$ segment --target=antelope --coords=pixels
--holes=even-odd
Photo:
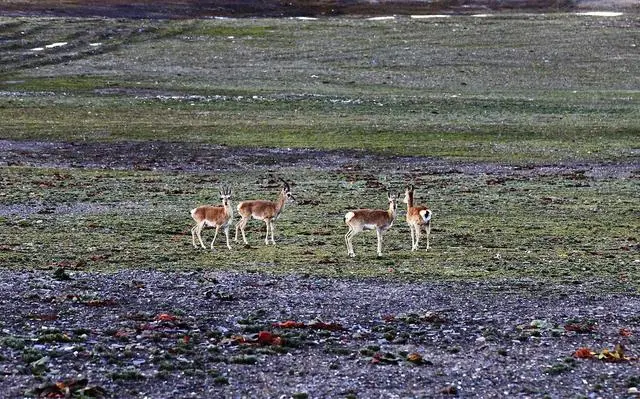
[[[419,241],[421,236],[421,231],[424,226],[427,237],[427,251],[429,250],[430,246],[429,240],[432,214],[432,211],[423,206],[414,206],[414,185],[406,186],[403,203],[407,204],[407,209],[406,220],[411,231],[412,251],[418,250]]]
[[[220,188],[220,197],[222,201],[222,206],[202,206],[192,209],[190,213],[196,224],[191,230],[193,247],[197,248],[195,238],[197,237],[202,247],[206,249],[201,236],[202,229],[206,227],[215,227],[215,232],[214,237],[211,243],[211,248],[213,251],[213,246],[219,231],[220,227],[223,227],[226,238],[226,243],[229,250],[231,250],[229,239],[229,227],[233,219],[233,209],[230,202],[232,192],[229,187]]]
[[[284,184],[276,201],[258,200],[243,201],[238,204],[237,209],[242,219],[236,225],[236,232],[234,241],[238,242],[238,231],[241,230],[243,240],[246,245],[248,244],[245,234],[245,229],[246,225],[251,218],[264,221],[266,225],[265,245],[269,245],[269,232],[271,235],[271,242],[275,246],[274,236],[275,222],[284,209],[286,203],[296,201],[291,192],[291,189],[288,183],[282,179],[280,179]]]
[[[349,229],[345,236],[345,240],[349,257],[355,257],[352,240],[355,235],[365,230],[376,230],[377,236],[377,252],[378,256],[382,256],[382,243],[383,235],[392,225],[396,217],[397,211],[397,203],[398,195],[392,195],[388,193],[389,209],[387,210],[359,209],[345,213],[345,222]]]

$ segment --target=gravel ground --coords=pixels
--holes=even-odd
[[[592,294],[603,289],[589,285],[549,286],[527,280],[468,283],[407,283],[382,280],[337,280],[304,276],[281,276],[208,272],[164,273],[150,270],[124,271],[112,274],[43,270],[24,272],[0,271],[0,301],[4,316],[0,322],[2,397],[20,397],[26,394],[59,392],[65,386],[89,396],[169,398],[202,397],[241,397],[262,398],[285,397],[348,397],[373,398],[458,396],[463,397],[633,397],[640,380],[638,333],[640,329],[640,297],[633,293]],[[617,362],[573,356],[577,349],[587,347],[598,355],[605,349],[613,350],[618,343],[624,346],[624,358]]]
[[[69,268],[23,272],[0,270],[0,381],[4,382],[1,397],[74,395],[114,397],[184,398],[189,397],[271,398],[278,397],[344,398],[443,397],[576,397],[635,398],[640,387],[640,345],[640,295],[631,288],[605,282],[550,286],[527,280],[510,281],[415,283],[383,280],[329,279],[305,276],[217,273],[202,271],[168,274],[152,270],[123,271],[113,274],[87,273]],[[74,167],[174,170],[198,172],[269,168],[276,158],[280,167],[306,167],[334,170],[408,164],[430,173],[458,173],[538,176],[581,172],[592,177],[633,178],[640,169],[637,164],[565,164],[521,168],[485,163],[459,163],[423,158],[376,157],[362,153],[289,150],[219,148],[226,156],[210,157],[210,146],[160,143],[109,143],[67,143],[0,141],[0,164],[63,168]],[[575,357],[576,350],[586,347],[586,358]]]
[[[283,398],[528,397],[639,398],[640,380],[640,295],[613,282],[581,283],[551,286],[528,280],[469,282],[402,282],[383,279],[352,280],[253,273],[244,274],[198,270],[191,273],[165,273],[154,270],[128,270],[110,274],[57,269],[29,271],[0,271],[0,398],[36,397],[185,398]],[[426,158],[373,157],[364,153],[258,149],[244,150],[193,144],[159,143],[59,143],[0,140],[0,166],[23,165],[35,167],[176,170],[191,172],[243,170],[276,167],[310,167],[330,170],[389,165],[406,165],[430,173],[458,173],[537,176],[580,172],[595,178],[636,178],[640,167],[636,161],[625,164],[561,164],[519,169],[498,164],[458,163]],[[134,16],[161,16],[185,11],[130,9]],[[621,0],[597,3],[629,8],[632,2]],[[111,15],[108,8],[99,13],[92,4],[89,15]],[[6,6],[3,12],[13,14],[12,8]],[[18,14],[28,12],[21,4]]]

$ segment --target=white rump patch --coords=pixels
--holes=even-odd
[[[422,218],[424,223],[428,223],[431,219],[432,215],[432,211],[428,210],[423,210],[419,212]]]
[[[347,223],[355,216],[354,212],[348,212],[345,216],[345,222],[347,222]]]

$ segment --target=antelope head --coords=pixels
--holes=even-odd
[[[282,195],[288,203],[289,202],[294,202],[296,198],[292,195],[290,186],[289,185],[284,179],[281,178],[279,179],[283,182]]]
[[[229,186],[225,185],[226,186],[222,186],[219,190],[221,200],[224,207],[228,207],[229,205],[229,199],[231,198],[232,192],[231,188]]]

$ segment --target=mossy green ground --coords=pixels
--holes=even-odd
[[[0,18],[5,39],[0,45],[0,116],[3,139],[51,141],[146,141],[192,142],[242,147],[290,147],[368,151],[374,153],[439,157],[449,160],[531,165],[561,162],[626,163],[637,169],[640,122],[640,57],[636,14],[606,19],[561,14],[483,18],[459,17],[421,22],[404,17],[391,22],[333,18],[313,21],[263,19],[170,21],[38,18]],[[366,186],[359,176],[309,169],[280,170],[277,174],[291,180],[300,203],[287,208],[277,224],[277,247],[263,246],[264,225],[252,221],[251,249],[236,244],[230,253],[220,243],[214,252],[191,248],[189,208],[217,200],[217,182],[232,184],[235,200],[277,196],[266,171],[209,174],[197,173],[38,168],[2,166],[0,258],[5,268],[37,268],[62,265],[101,270],[132,268],[240,270],[344,276],[401,276],[410,279],[465,279],[528,278],[559,281],[604,281],[636,284],[640,281],[637,243],[639,191],[637,173],[624,178],[586,179],[572,175],[512,177],[496,183],[483,174],[406,175],[394,170],[372,171],[377,181],[400,190],[408,180],[416,180],[418,200],[430,206],[435,212],[431,252],[410,253],[409,230],[401,218],[385,237],[383,258],[375,257],[375,236],[367,233],[355,238],[356,259],[345,257],[343,213],[356,206],[386,207],[384,191]],[[25,216],[8,210],[18,205],[37,206],[43,212]],[[68,42],[65,46],[33,51],[54,42]]]
[[[190,141],[242,146],[310,147],[328,149],[358,149],[401,154],[515,162],[574,160],[626,160],[637,157],[638,146],[640,54],[634,27],[639,23],[637,14],[605,19],[565,14],[484,17],[461,17],[417,21],[403,16],[393,21],[335,18],[307,21],[285,19],[195,20],[178,21],[40,18],[1,18],[5,38],[0,57],[0,90],[24,93],[19,96],[0,96],[0,115],[4,138],[62,140],[147,140]],[[64,46],[45,48],[52,43],[68,43]]]
[[[282,171],[292,182],[298,203],[287,206],[276,226],[276,246],[264,246],[264,223],[253,220],[249,232],[250,248],[235,242],[231,252],[224,245],[224,235],[219,236],[213,251],[193,248],[191,242],[189,208],[215,201],[218,182],[233,184],[234,200],[275,197],[278,189],[266,172],[217,174],[214,179],[209,175],[143,171],[123,172],[70,169],[60,171],[35,168],[3,168],[4,204],[39,205],[40,212],[23,217],[12,215],[3,217],[1,261],[5,267],[20,268],[66,267],[107,271],[128,268],[229,270],[338,276],[388,276],[412,279],[482,279],[525,278],[572,282],[604,280],[634,285],[640,276],[637,247],[637,222],[638,182],[632,179],[576,179],[575,175],[508,179],[498,182],[487,176],[457,175],[422,176],[415,184],[427,188],[417,192],[417,200],[430,206],[434,213],[431,249],[411,252],[409,231],[403,219],[402,206],[400,218],[384,238],[384,257],[378,258],[375,252],[375,234],[363,233],[354,240],[357,258],[347,258],[344,242],[344,212],[357,206],[386,207],[385,193],[366,187],[366,181],[335,173],[306,170]],[[401,174],[373,178],[383,184],[400,189],[405,180]],[[214,230],[205,230],[204,236],[208,246]]]

